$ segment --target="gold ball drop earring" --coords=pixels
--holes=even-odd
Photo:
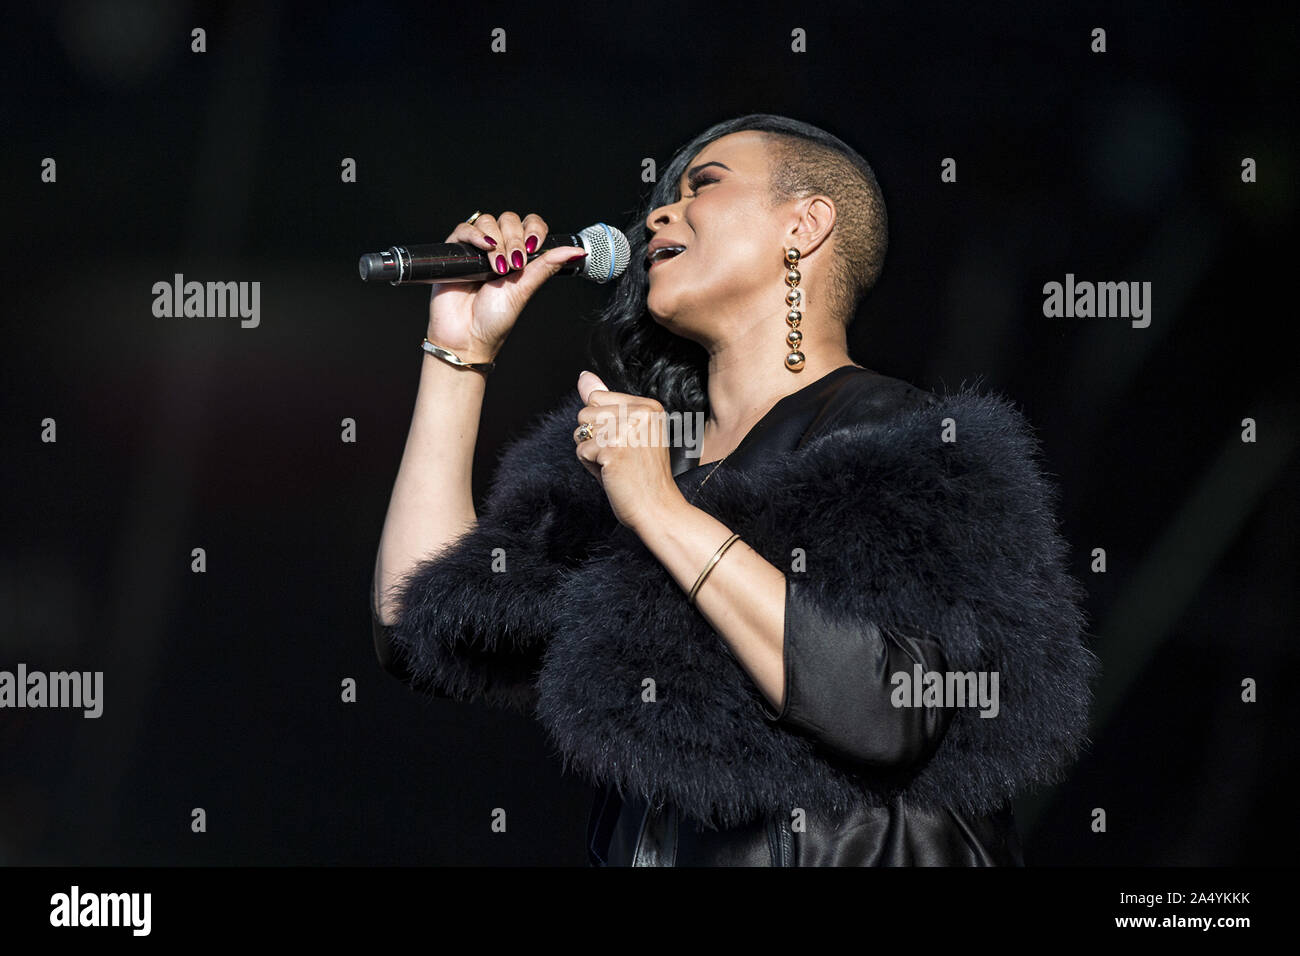
[[[786,284],[790,287],[786,295],[786,303],[790,307],[785,319],[790,328],[785,340],[791,350],[785,358],[785,366],[792,372],[799,372],[805,366],[806,357],[800,349],[803,337],[799,327],[802,316],[800,309],[802,302],[802,290],[797,287],[802,275],[796,267],[801,255],[797,248],[791,247],[785,250],[785,264],[787,269],[785,278]]]

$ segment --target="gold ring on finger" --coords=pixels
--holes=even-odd
[[[583,423],[577,432],[577,440],[579,443],[588,440],[592,437],[593,431],[591,425],[588,423]]]
[[[482,215],[481,211],[476,211],[465,221],[469,224],[473,225],[477,219]]]

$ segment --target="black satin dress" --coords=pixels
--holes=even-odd
[[[906,805],[899,799],[884,807],[864,809],[835,820],[808,813],[803,830],[795,831],[788,820],[777,816],[728,830],[711,830],[680,814],[669,801],[654,807],[635,794],[620,795],[608,787],[598,794],[587,821],[588,864],[603,866],[1023,866],[1023,854],[1010,806],[985,817],[971,817],[953,810],[925,811]],[[903,403],[927,401],[928,394],[906,383],[855,365],[843,366],[778,401],[726,458],[722,468],[742,468],[793,449],[838,423],[884,420]],[[804,701],[816,700],[817,671],[840,663],[826,648],[836,637],[827,631],[824,641],[803,641],[787,664],[787,673],[802,685]],[[935,646],[892,647],[881,641],[879,674],[911,669],[914,659],[924,658],[928,669],[945,669]],[[695,464],[679,446],[670,450],[673,473],[689,500],[716,463]],[[880,740],[878,752],[914,753],[915,740]],[[817,700],[816,725],[827,726],[835,723],[834,701]],[[798,621],[800,634],[818,634],[818,621]],[[896,726],[879,732],[907,735]],[[788,607],[787,614],[804,612]]]
[[[592,866],[968,866],[1023,865],[1023,856],[1010,806],[986,817],[971,817],[952,810],[922,811],[898,800],[888,806],[860,810],[842,819],[826,819],[809,811],[804,829],[796,832],[788,819],[776,817],[721,831],[711,830],[682,815],[670,802],[652,808],[636,794],[619,795],[608,787],[596,795],[587,823],[587,858]],[[903,404],[928,400],[928,394],[906,383],[854,365],[843,366],[778,401],[729,454],[721,468],[741,468],[794,449],[836,423],[884,420]],[[817,620],[808,607],[787,602],[787,700],[779,719],[789,726],[843,727],[850,714],[817,688],[833,683],[820,677],[843,663],[834,653],[837,635],[834,625]],[[874,670],[882,679],[921,660],[928,671],[947,669],[934,644],[922,641],[904,647],[881,641]],[[900,724],[896,718],[873,728],[872,752],[898,755],[901,763],[916,757],[919,737],[933,736],[933,727]],[[385,670],[407,683],[411,679],[405,663],[393,653],[389,630],[379,619],[371,587],[371,611],[375,650]],[[672,469],[689,501],[715,464],[696,465],[679,446],[669,449]],[[915,708],[915,721],[933,721],[933,708]],[[856,645],[865,643],[860,628],[850,637]],[[853,733],[860,736],[861,717],[853,717]],[[448,696],[432,689],[434,697]]]

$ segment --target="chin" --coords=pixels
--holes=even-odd
[[[663,296],[656,296],[653,285],[647,293],[646,304],[647,311],[657,324],[676,335],[696,341],[695,329],[689,324],[689,312],[685,311],[679,296],[668,302],[663,301]]]
[[[654,291],[652,287],[647,293],[646,302],[646,309],[653,319],[660,325],[671,326],[673,323],[673,312],[656,306]]]

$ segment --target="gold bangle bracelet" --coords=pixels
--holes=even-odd
[[[495,360],[484,363],[475,363],[462,360],[452,352],[434,344],[426,337],[422,343],[422,347],[424,351],[437,357],[448,363],[457,367],[475,370],[486,374],[492,371],[495,366]]]
[[[688,603],[694,605],[696,596],[703,582],[728,548],[740,537],[738,533],[733,533],[716,551],[697,579],[688,596]]]

